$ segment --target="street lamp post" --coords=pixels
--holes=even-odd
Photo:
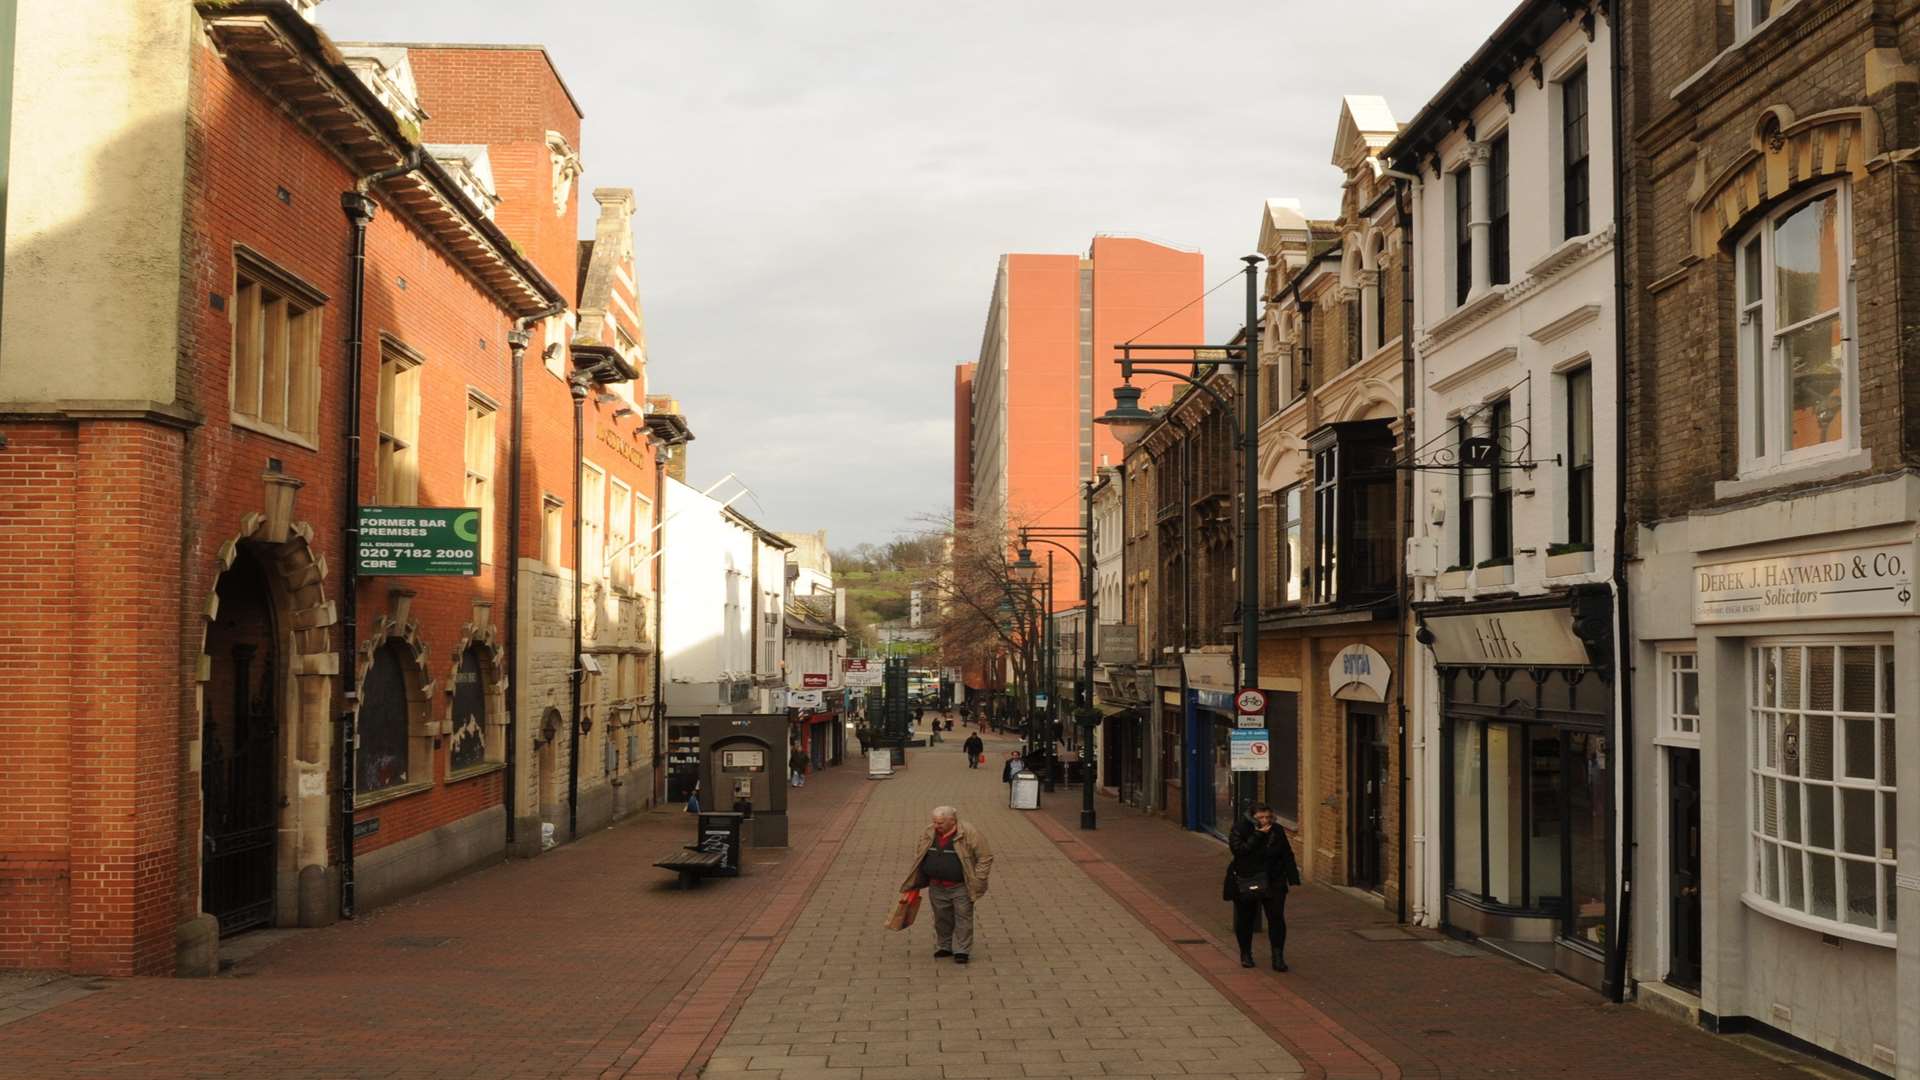
[[[1155,361],[1195,369],[1213,365],[1236,368],[1241,414],[1235,428],[1242,455],[1241,541],[1239,554],[1241,688],[1259,686],[1258,656],[1259,576],[1258,495],[1258,334],[1259,268],[1262,256],[1245,256],[1245,329],[1240,348],[1197,345],[1119,345],[1123,384],[1114,388],[1115,407],[1095,421],[1108,425],[1123,444],[1129,446],[1138,441],[1158,416],[1140,407],[1141,391],[1130,383],[1134,374],[1164,376],[1183,381],[1227,405],[1221,395],[1200,379],[1176,371],[1135,367],[1133,353],[1188,353],[1188,358],[1169,357]]]
[[[1094,762],[1092,755],[1094,720],[1093,696],[1097,607],[1094,595],[1094,534],[1092,510],[1093,482],[1083,481],[1084,509],[1084,530],[1060,526],[1029,526],[1019,531],[1023,557],[1033,542],[1045,543],[1067,553],[1076,563],[1081,575],[1084,628],[1084,647],[1075,698],[1076,718],[1081,730],[1081,749],[1083,761],[1081,826],[1084,831],[1097,829]],[[1082,542],[1082,554],[1078,552],[1048,535],[1077,539]]]

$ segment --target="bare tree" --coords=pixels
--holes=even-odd
[[[1008,564],[1017,527],[969,522],[956,526],[951,520],[940,522],[947,556],[923,583],[943,665],[958,668],[995,668],[1003,656],[1014,659],[1019,684],[1033,689],[1038,668],[1042,614],[1031,584],[1020,579]]]

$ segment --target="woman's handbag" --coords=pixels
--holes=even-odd
[[[901,893],[885,923],[887,929],[895,931],[903,930],[911,926],[915,919],[921,903],[921,893],[918,888]]]
[[[1264,870],[1249,874],[1234,873],[1233,878],[1237,896],[1246,900],[1265,898],[1273,893],[1272,885],[1268,873]]]

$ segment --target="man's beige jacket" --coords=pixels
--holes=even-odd
[[[962,864],[966,886],[971,897],[976,900],[986,894],[993,860],[993,853],[986,838],[963,821],[957,824],[958,834],[955,838],[953,847]],[[914,861],[901,886],[902,892],[925,886],[926,882],[921,870],[921,862],[925,854],[933,845],[935,831],[931,823],[923,832],[915,849]]]

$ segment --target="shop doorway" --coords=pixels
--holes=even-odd
[[[1701,869],[1700,751],[1696,748],[1666,747],[1668,779],[1669,929],[1669,965],[1665,981],[1697,993],[1700,986],[1702,930]]]
[[[1190,822],[1184,787],[1183,735],[1185,727],[1184,710],[1168,705],[1162,712],[1162,733],[1161,764],[1163,783],[1161,804],[1167,814],[1184,826]]]
[[[205,652],[210,661],[210,675],[204,690],[201,779],[203,803],[202,909],[217,918],[221,937],[273,924],[276,880],[282,687],[276,621],[266,573],[246,544],[216,584],[217,615],[209,627]]]
[[[1385,714],[1382,705],[1347,703],[1348,722],[1349,800],[1349,852],[1348,885],[1377,892],[1384,883],[1385,821],[1385,797],[1387,786],[1388,758],[1385,740]]]

